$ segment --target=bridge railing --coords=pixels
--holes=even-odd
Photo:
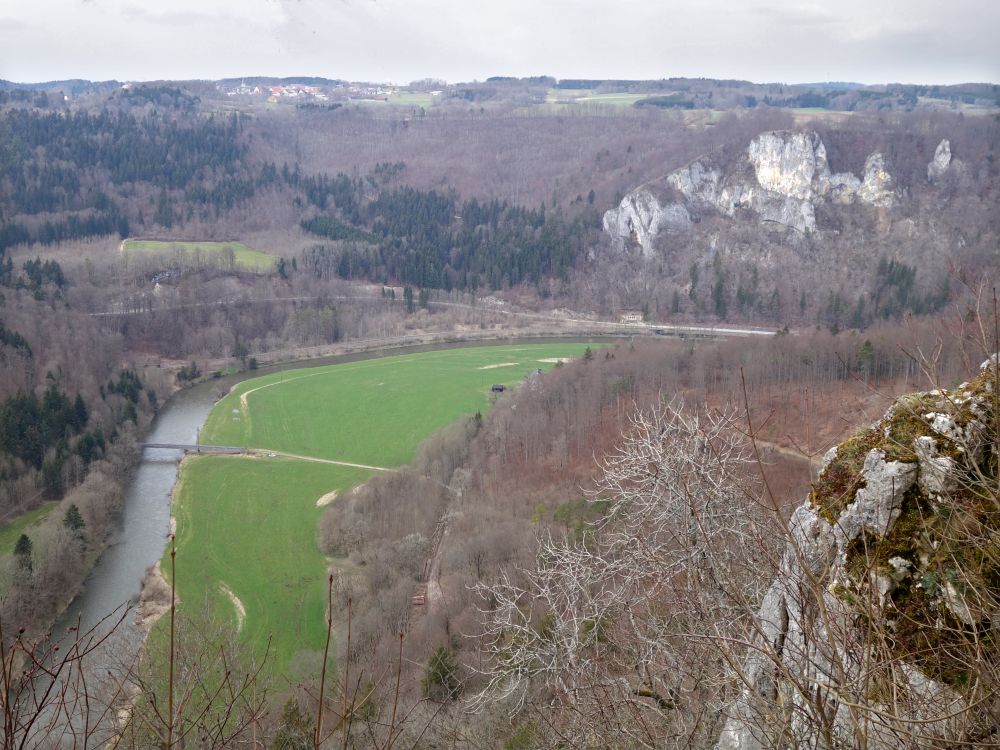
[[[243,454],[248,450],[244,447],[216,445],[178,443],[165,443],[143,442],[138,444],[141,449],[149,448],[158,449],[169,449],[182,450],[186,452],[203,453],[236,454]]]

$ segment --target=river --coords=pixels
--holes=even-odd
[[[103,553],[87,579],[84,588],[61,618],[57,632],[63,632],[66,625],[75,625],[79,617],[82,632],[86,632],[103,618],[128,602],[137,599],[144,571],[162,556],[169,529],[170,507],[169,498],[177,476],[182,451],[167,449],[146,449],[135,475],[124,493],[120,526],[111,545]],[[205,383],[177,393],[168,400],[156,417],[146,440],[150,442],[190,444],[196,443],[198,432],[216,400],[217,383]]]

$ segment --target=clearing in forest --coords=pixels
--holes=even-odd
[[[263,272],[273,269],[277,261],[276,257],[254,249],[240,242],[139,240],[135,239],[128,239],[122,242],[122,251],[131,258],[151,256],[174,262],[179,266],[215,267]]]
[[[57,501],[44,502],[40,507],[17,516],[0,527],[0,560],[13,555],[16,544],[22,534],[27,534],[30,539],[50,513],[60,505]],[[0,580],[0,593],[6,590],[6,582]]]

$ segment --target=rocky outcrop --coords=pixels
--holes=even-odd
[[[858,199],[873,206],[890,208],[894,201],[894,194],[892,188],[892,179],[885,166],[883,154],[876,152],[867,157],[864,167],[864,175],[862,183],[857,192]]]
[[[685,167],[679,169],[667,176],[666,182],[680,193],[687,202],[695,206],[712,208],[718,204],[720,191],[721,171],[704,161],[695,161]]]
[[[800,200],[812,198],[822,183],[830,177],[825,147],[816,132],[783,134],[774,132],[761,134],[751,142],[747,149],[747,156],[754,169],[757,183],[764,191]]]
[[[747,212],[763,222],[780,224],[802,233],[816,231],[816,206],[823,201],[844,205],[859,202],[878,207],[891,207],[894,197],[891,177],[886,169],[884,157],[877,152],[868,156],[862,177],[847,173],[831,173],[824,144],[816,132],[777,131],[763,133],[754,138],[733,164],[724,169],[713,157],[704,157],[671,173],[663,179],[640,188],[625,196],[620,205],[604,214],[604,227],[619,250],[633,243],[646,255],[654,253],[654,241],[660,232],[681,232],[689,228],[694,213],[712,212],[731,217]]]
[[[628,244],[638,246],[645,253],[652,248],[653,239],[662,231],[671,232],[683,231],[689,228],[692,219],[684,205],[673,203],[662,206],[650,192],[645,190],[637,190],[624,198],[617,211],[605,213],[603,220],[604,230],[612,236],[620,239],[622,245]]]
[[[792,514],[778,573],[762,599],[746,660],[739,672],[744,688],[731,707],[717,747],[726,750],[750,750],[774,747],[937,747],[994,733],[999,710],[1000,651],[994,646],[1000,634],[1000,509],[997,505],[997,458],[990,430],[996,430],[995,397],[998,364],[996,355],[984,364],[978,378],[953,390],[914,394],[899,399],[879,422],[828,452],[809,499]]]
[[[927,180],[933,183],[940,179],[950,167],[952,158],[950,143],[948,139],[943,139],[938,145],[936,149],[932,160],[928,163],[927,172]]]

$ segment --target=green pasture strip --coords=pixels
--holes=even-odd
[[[428,108],[441,98],[433,96],[428,92],[412,91],[398,91],[389,96],[388,100],[390,104],[413,106],[418,106]]]
[[[626,107],[631,106],[641,99],[648,98],[650,94],[618,93],[605,93],[585,96],[576,99],[575,102],[580,103],[600,103]]]
[[[232,260],[235,265],[246,270],[265,271],[273,268],[277,260],[274,256],[254,249],[240,242],[135,240],[131,239],[123,241],[123,251],[132,255],[143,253],[154,254],[161,256],[179,256],[179,262],[210,265],[226,264],[228,251],[232,251]]]
[[[180,485],[174,495],[173,513],[177,521],[176,578],[183,607],[208,607],[210,612],[237,624],[237,612],[232,601],[219,586],[222,582],[244,604],[246,615],[239,637],[261,655],[270,636],[271,672],[289,676],[292,664],[318,660],[325,639],[326,561],[316,545],[317,526],[322,509],[315,504],[320,497],[333,490],[342,491],[361,483],[370,475],[367,471],[291,459],[202,456],[185,461]],[[169,549],[160,565],[169,578]],[[157,628],[166,627],[166,618],[160,619]]]
[[[554,363],[539,360],[581,356],[586,344],[525,345],[476,347],[389,357],[346,364],[278,373],[242,382],[215,406],[199,436],[202,443],[244,446],[384,467],[400,466],[410,460],[418,444],[432,433],[464,415],[486,410],[491,403],[491,384],[517,385],[533,370],[553,368]]]
[[[646,93],[610,92],[606,93],[599,93],[595,90],[573,90],[551,89],[547,94],[545,103],[566,105],[579,104],[603,104],[621,107],[631,107],[636,101],[651,96]]]
[[[546,102],[553,103],[570,103],[584,96],[592,96],[597,95],[597,89],[566,89],[550,88],[546,95]]]

